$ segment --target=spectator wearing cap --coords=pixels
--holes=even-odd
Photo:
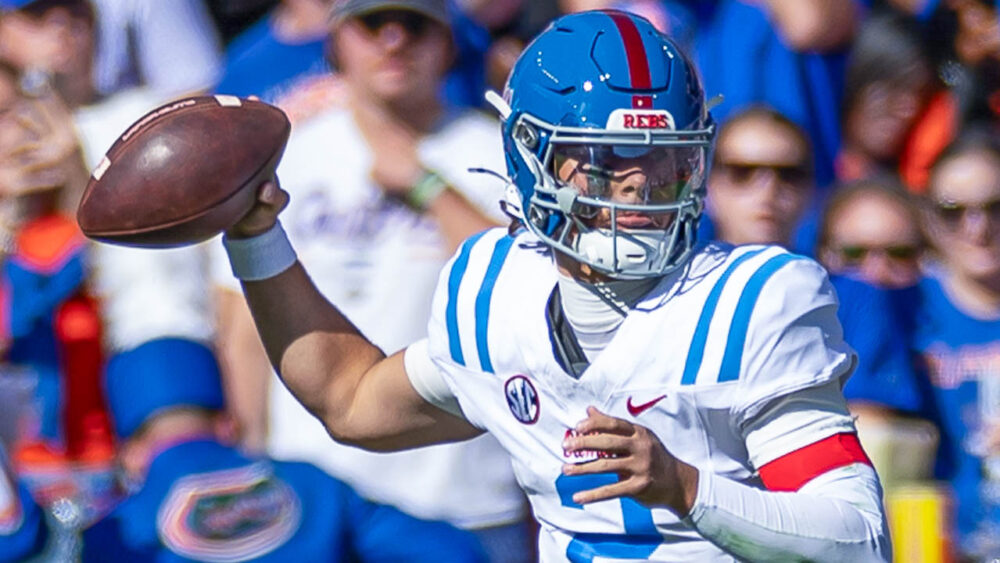
[[[149,342],[114,359],[107,369],[107,390],[115,427],[122,441],[120,463],[132,493],[107,516],[84,532],[83,561],[193,560],[213,561],[339,561],[482,561],[484,556],[474,536],[443,523],[417,520],[392,508],[365,501],[346,485],[311,465],[247,457],[221,441],[219,429],[225,401],[214,357],[209,350],[184,340],[164,339]]]
[[[504,169],[497,124],[476,111],[460,111],[441,101],[440,89],[453,52],[445,0],[351,0],[337,4],[332,16],[331,52],[345,89],[344,102],[296,125],[278,171],[283,187],[294,195],[282,218],[302,262],[310,267],[318,289],[352,315],[352,321],[386,352],[398,351],[425,336],[436,281],[450,254],[466,237],[506,219],[499,206],[504,184],[487,175],[471,173],[470,168]],[[530,560],[533,545],[525,520],[526,502],[516,482],[507,453],[493,437],[485,436],[465,442],[388,454],[367,452],[332,441],[320,422],[307,412],[272,373],[239,287],[223,254],[218,260],[222,292],[219,348],[241,426],[263,439],[270,454],[283,459],[304,459],[319,465],[372,499],[394,505],[420,518],[441,519],[478,532],[494,561]]]

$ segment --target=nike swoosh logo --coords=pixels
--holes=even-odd
[[[645,403],[634,405],[632,401],[632,397],[630,396],[627,401],[627,410],[631,416],[636,417],[653,406],[666,397],[666,395],[662,395]]]

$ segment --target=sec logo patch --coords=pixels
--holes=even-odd
[[[534,424],[538,419],[540,410],[538,394],[530,380],[522,375],[516,375],[507,380],[504,389],[506,399],[511,412],[517,420],[525,424]]]

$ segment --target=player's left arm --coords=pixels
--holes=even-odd
[[[576,429],[578,435],[567,440],[567,450],[606,450],[617,456],[563,468],[566,474],[617,472],[620,482],[577,494],[573,500],[580,504],[628,495],[650,507],[667,507],[683,518],[705,538],[741,558],[753,560],[889,560],[890,550],[878,479],[859,443],[840,388],[840,378],[852,363],[852,352],[844,345],[836,318],[836,300],[823,273],[811,262],[787,267],[770,289],[783,292],[761,306],[750,329],[737,403],[733,408],[733,422],[746,443],[751,463],[758,471],[767,491],[736,482],[676,459],[650,430],[590,409],[587,417]]]

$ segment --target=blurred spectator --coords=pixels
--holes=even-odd
[[[939,73],[948,88],[934,96],[912,132],[901,162],[901,174],[910,189],[919,193],[925,189],[931,165],[964,125],[976,122],[991,123],[995,134],[1000,134],[1000,28],[997,4],[990,0],[950,0],[942,3],[930,25],[929,33],[949,40],[935,42],[945,46],[948,51],[940,65]]]
[[[844,181],[858,180],[878,174],[897,174],[907,137],[935,88],[935,77],[915,22],[898,15],[878,15],[866,21],[859,32],[851,52],[847,69],[842,116],[843,132],[842,148],[837,160],[837,177]]]
[[[96,12],[98,36],[94,70],[97,93],[107,95],[132,87],[143,86],[166,96],[179,95],[206,89],[217,81],[222,65],[221,50],[217,34],[203,0],[92,0]]]
[[[708,184],[707,212],[713,221],[719,239],[733,244],[768,243],[790,246],[793,232],[815,191],[815,187],[809,141],[802,129],[774,109],[757,106],[738,112],[720,129]]]
[[[910,349],[910,327],[898,307],[913,299],[912,293],[899,293],[874,286],[854,278],[833,274],[830,279],[837,293],[840,304],[838,311],[845,337],[857,354],[857,366],[842,390],[856,422],[860,439],[877,470],[884,487],[888,490],[901,483],[926,480],[932,477],[935,453],[939,438],[937,429],[931,421],[924,374],[916,368]]]
[[[0,342],[0,354],[4,363],[27,368],[36,383],[32,405],[9,404],[10,409],[27,413],[32,423],[23,426],[12,451],[19,470],[25,473],[28,483],[39,497],[48,502],[49,492],[79,489],[87,508],[98,510],[110,500],[111,438],[98,380],[102,364],[101,332],[95,304],[89,296],[85,271],[84,239],[72,217],[63,212],[70,196],[77,198],[87,177],[67,109],[51,91],[37,92],[35,97],[21,92],[18,70],[0,63],[0,204],[6,212],[7,243],[0,257]],[[76,483],[67,463],[90,463],[89,481]]]
[[[224,398],[214,357],[208,350],[184,340],[162,339],[151,341],[116,357],[107,370],[107,389],[116,429],[123,441],[120,458],[124,478],[131,484],[132,494],[103,519],[84,532],[83,561],[193,560],[258,561],[480,561],[485,559],[474,536],[440,522],[421,522],[394,509],[363,500],[350,488],[311,465],[247,457],[220,440],[219,427]]]
[[[861,17],[858,0],[829,1],[821,0],[768,0],[756,2],[737,0],[710,0],[688,3],[697,17],[697,58],[708,96],[721,94],[725,97],[713,113],[718,122],[724,123],[732,113],[753,104],[765,104],[774,108],[802,127],[809,137],[814,155],[817,185],[822,189],[833,179],[833,162],[840,143],[839,109],[844,88],[844,53],[849,46]]]
[[[192,247],[158,251],[149,251],[93,243],[89,252],[93,290],[100,303],[101,332],[91,336],[104,345],[108,357],[127,352],[153,339],[170,337],[185,340],[195,345],[204,345],[214,339],[214,320],[209,279],[209,262],[205,247]],[[93,73],[97,36],[95,15],[88,0],[35,0],[12,12],[5,12],[0,20],[0,44],[9,47],[12,40],[38,41],[52,50],[32,51],[21,44],[2,50],[15,61],[21,61],[30,69],[45,69],[48,80],[37,81],[33,87],[44,93],[50,85],[64,95],[72,111],[72,119],[63,119],[64,126],[74,124],[87,168],[94,168],[117,137],[132,123],[162,101],[162,95],[145,88],[135,88],[104,97],[98,94]],[[99,388],[95,380],[88,386],[91,394]],[[171,358],[176,363],[185,358]]]
[[[937,473],[950,482],[956,499],[957,543],[964,555],[979,561],[1000,557],[1000,499],[996,492],[1000,486],[1000,154],[994,134],[972,130],[963,133],[932,167],[926,202],[925,226],[937,260],[918,286],[917,299],[909,298],[904,309],[913,312],[914,346],[926,360],[942,430],[942,445]]]
[[[241,96],[256,95],[264,101],[273,103],[284,95],[294,82],[309,76],[328,73],[329,69],[325,57],[324,43],[328,33],[328,16],[331,0],[282,0],[274,10],[236,38],[227,48],[224,73],[215,90],[220,93]]]
[[[947,4],[955,14],[958,26],[954,42],[954,50],[958,59],[969,73],[956,89],[959,105],[961,122],[992,121],[995,128],[1000,127],[1000,19],[997,2],[989,0],[949,0]]]
[[[425,336],[433,290],[444,262],[463,239],[503,218],[498,205],[503,185],[487,175],[469,173],[468,167],[504,168],[496,123],[474,112],[455,111],[439,102],[440,83],[449,63],[450,42],[444,0],[370,2],[353,0],[340,4],[331,31],[336,64],[347,92],[344,103],[296,126],[278,171],[282,186],[294,196],[282,219],[301,261],[309,267],[317,287],[340,306],[365,334],[390,354]],[[222,299],[224,321],[220,344],[237,411],[252,440],[264,433],[264,413],[270,412],[268,451],[278,458],[311,460],[377,501],[391,503],[418,517],[446,520],[479,533],[495,561],[520,561],[530,557],[531,545],[524,521],[525,502],[515,482],[508,456],[490,435],[462,443],[390,454],[375,454],[333,443],[320,422],[307,412],[272,374],[241,294],[230,292]],[[219,257],[225,285],[235,289],[226,257]]]
[[[93,74],[97,40],[96,31],[96,17],[92,5],[86,0],[0,0],[0,8],[3,12],[0,22],[0,57],[29,75],[32,86],[40,80],[50,81],[62,99],[72,107],[95,102],[97,95]]]
[[[817,256],[831,273],[855,276],[873,285],[891,289],[915,286],[921,275],[920,264],[925,248],[916,206],[903,186],[892,177],[882,177],[837,187],[827,204],[821,225]]]

